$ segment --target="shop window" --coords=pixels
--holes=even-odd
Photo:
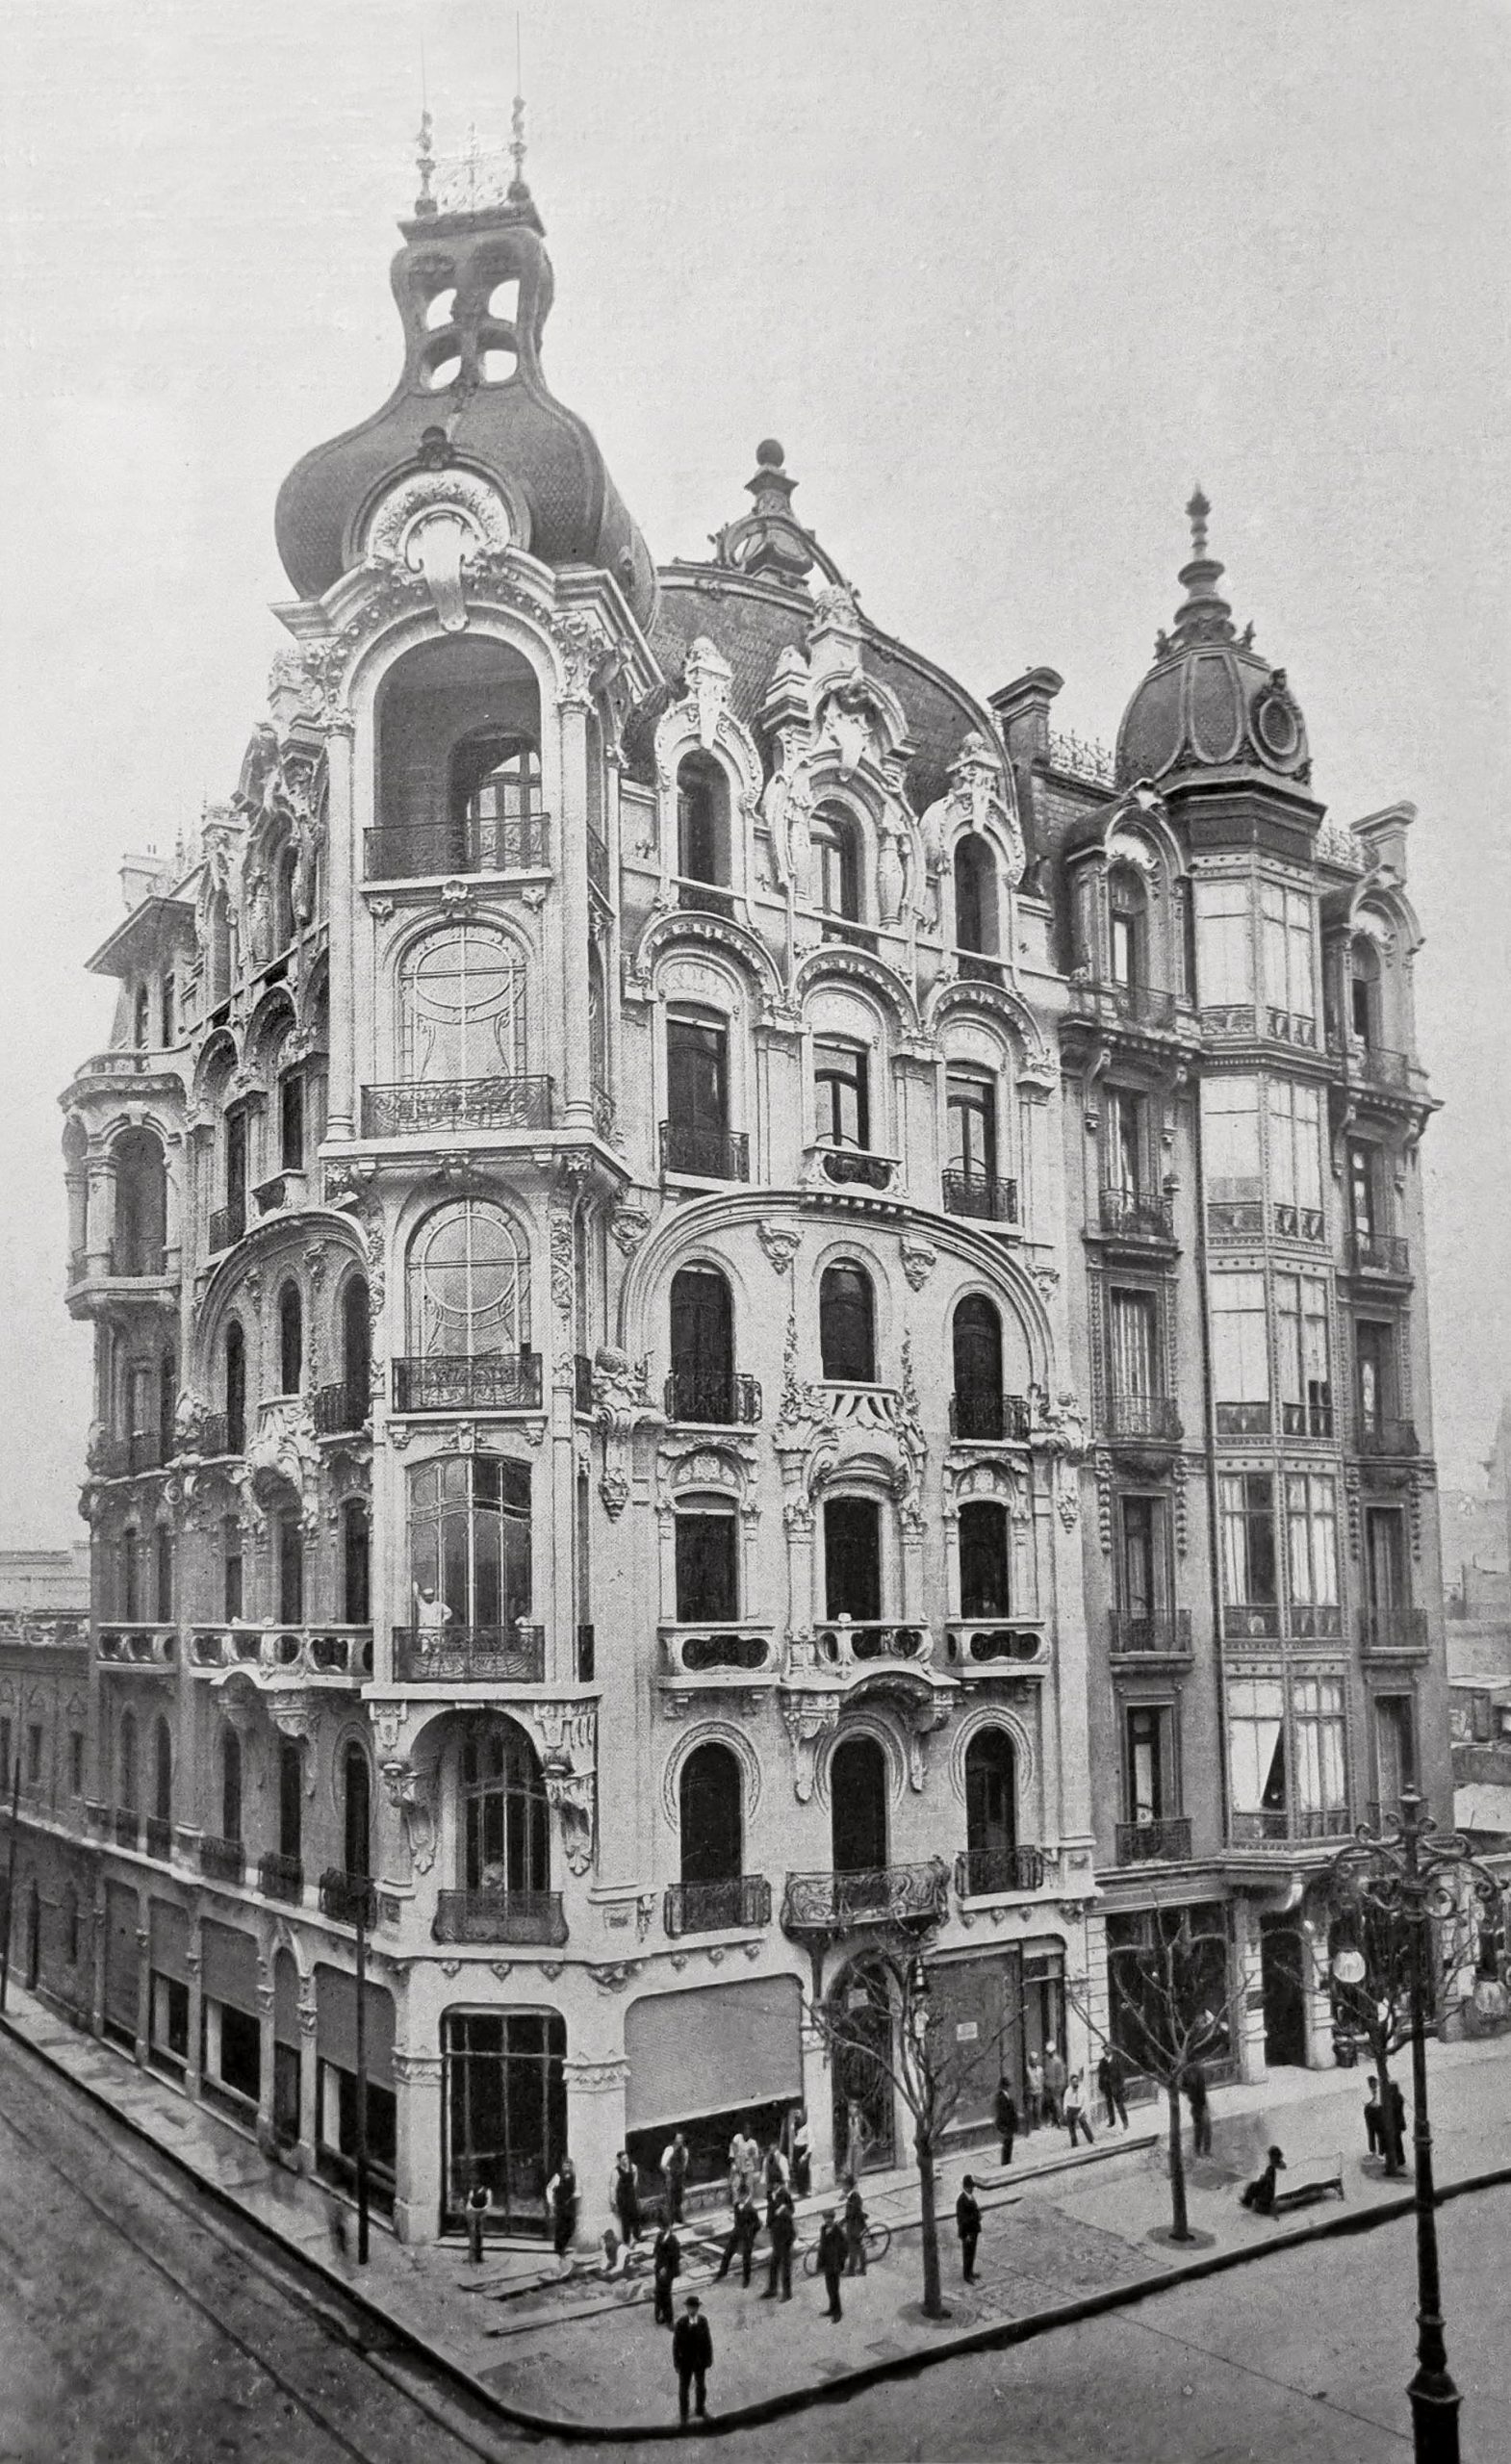
[[[462,2226],[471,2191],[480,2187],[488,2195],[490,2226],[502,2232],[543,2236],[549,2231],[545,2188],[567,2150],[567,2107],[564,2069],[567,2042],[565,2023],[554,2012],[448,2012],[442,2027],[446,2223]]]
[[[259,2100],[261,2074],[261,2031],[257,2015],[206,1999],[203,2017],[205,2043],[203,2068],[211,2081],[254,2104]]]
[[[878,1622],[882,1617],[883,1566],[881,1506],[874,1499],[845,1496],[827,1499],[823,1508],[826,1614],[829,1619],[846,1618],[854,1622]]]
[[[731,1622],[739,1616],[737,1517],[731,1502],[680,1505],[675,1517],[676,1612],[678,1623]]]
[[[821,1377],[838,1383],[874,1383],[876,1376],[874,1296],[870,1276],[859,1266],[844,1262],[826,1268],[821,1279],[819,1300]]]

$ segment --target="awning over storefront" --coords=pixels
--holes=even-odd
[[[626,2127],[634,2130],[781,2099],[801,2100],[803,2092],[800,2029],[801,1992],[796,1978],[746,1981],[640,1998],[628,2007],[626,2021],[626,2050],[629,2067]]]
[[[320,2059],[354,2074],[357,2066],[356,2024],[357,2003],[355,1977],[349,1972],[322,1964],[315,1969],[317,2007],[317,2052]],[[368,1982],[365,1990],[365,2057],[368,2079],[374,2085],[391,2089],[394,2083],[393,2061],[395,2015],[393,1997],[386,1989]]]
[[[257,1984],[257,1945],[253,1936],[207,1919],[202,1926],[202,1980],[205,1995],[246,2015],[258,2017]]]
[[[190,1938],[189,1912],[176,1905],[155,1900],[150,1906],[150,1953],[152,1969],[158,1974],[187,1986],[189,1979],[188,1957]]]

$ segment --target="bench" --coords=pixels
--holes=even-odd
[[[1277,2177],[1275,2196],[1271,2213],[1277,2215],[1320,2197],[1335,2190],[1341,2198],[1345,2195],[1343,2177],[1343,2154],[1338,2153],[1302,2158],[1287,2163],[1286,2172]]]

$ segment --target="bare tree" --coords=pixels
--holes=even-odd
[[[1366,1862],[1350,1848],[1335,1861],[1328,1889],[1329,1943],[1334,2015],[1365,2037],[1380,2092],[1383,2150],[1387,2176],[1400,2176],[1405,2170],[1404,2141],[1393,2109],[1390,2059],[1410,2044],[1413,2026],[1413,1920],[1409,1909],[1370,1873]],[[1442,2015],[1450,2003],[1468,1998],[1483,1955],[1484,1910],[1472,1892],[1438,1891],[1422,1930],[1423,1980],[1429,2011]]]
[[[1180,2103],[1181,2090],[1192,2066],[1232,2043],[1237,2007],[1229,1977],[1229,1948],[1226,1934],[1216,1926],[1192,1927],[1191,1909],[1152,1911],[1147,1939],[1109,1946],[1110,2027],[1103,2028],[1070,1988],[1066,1996],[1091,2034],[1128,2058],[1163,2090],[1166,2100],[1173,2241],[1191,2241]]]
[[[909,2113],[919,2185],[924,2314],[935,2320],[949,2316],[942,2299],[936,2206],[936,2170],[947,2130],[965,2093],[1000,2074],[1004,2046],[1020,2022],[1009,2018],[985,2041],[962,2045],[950,2020],[934,2008],[926,1963],[910,1945],[871,1949],[851,1971],[845,2008],[814,2001],[807,2009],[831,2061],[859,2094],[883,2075]]]

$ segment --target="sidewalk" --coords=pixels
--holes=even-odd
[[[922,2319],[916,2178],[904,2171],[866,2177],[867,2207],[894,2235],[886,2261],[843,2285],[844,2320],[827,2320],[822,2286],[800,2272],[823,2198],[803,2202],[792,2302],[766,2301],[764,2235],[748,2292],[735,2275],[710,2286],[722,2217],[692,2220],[677,2296],[700,2292],[715,2339],[709,2400],[717,2419],[791,2409],[949,2350],[996,2341],[1017,2323],[1113,2305],[1171,2277],[1231,2263],[1231,2255],[1355,2226],[1370,2210],[1399,2210],[1410,2182],[1387,2182],[1363,2153],[1362,2072],[1285,2073],[1262,2087],[1214,2090],[1215,2155],[1188,2169],[1190,2222],[1203,2240],[1193,2253],[1149,2237],[1170,2220],[1161,2109],[1134,2108],[1130,2133],[1098,2134],[1093,2149],[1070,2158],[1059,2132],[1021,2141],[1011,2171],[967,2155],[945,2160],[938,2197],[947,2323]],[[224,2198],[531,2426],[600,2438],[675,2428],[676,2390],[667,2333],[653,2325],[648,2279],[558,2278],[549,2252],[495,2247],[476,2271],[453,2246],[408,2248],[375,2226],[368,2269],[341,2265],[332,2246],[327,2193],[269,2164],[246,2134],[76,2029],[13,1984],[8,2026]],[[1435,2172],[1441,2189],[1511,2166],[1511,2039],[1430,2048]],[[1272,2138],[1293,2157],[1343,2150],[1346,2196],[1274,2221],[1250,2217],[1236,2194]],[[960,2285],[952,2213],[961,2172],[976,2174],[985,2214],[976,2285]]]

